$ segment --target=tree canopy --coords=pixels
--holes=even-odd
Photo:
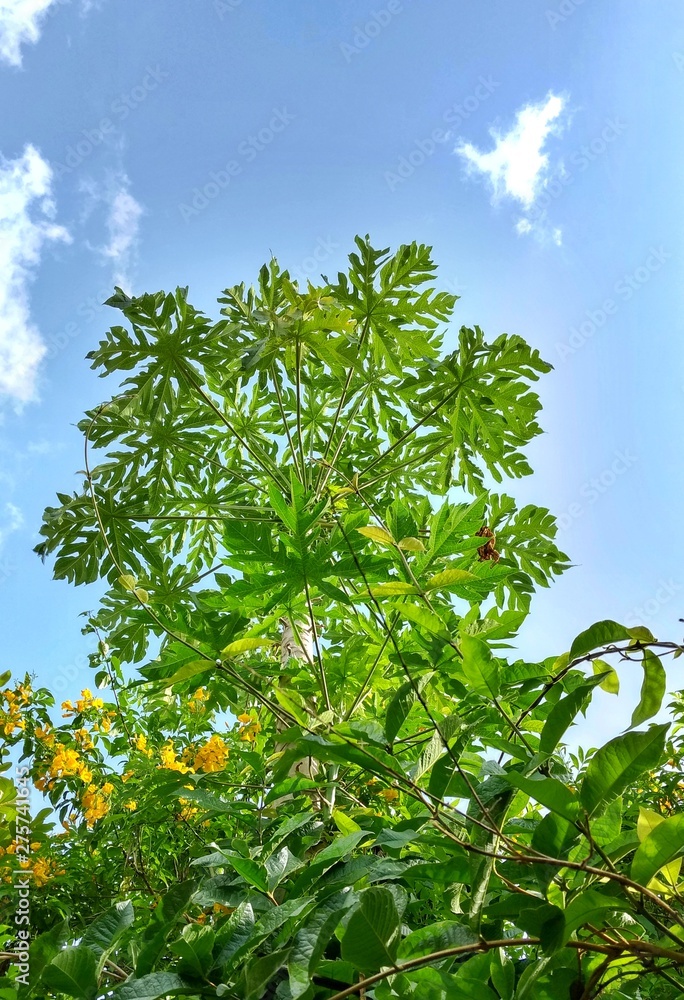
[[[438,290],[430,248],[412,243],[392,253],[359,237],[345,273],[303,289],[273,260],[261,269],[255,288],[239,284],[223,292],[216,322],[191,307],[185,289],[130,298],[119,288],[107,302],[124,316],[89,356],[100,375],[121,381],[113,397],[84,416],[84,487],[46,510],[38,554],[53,561],[55,577],[80,584],[103,581],[106,593],[84,627],[93,640],[93,685],[56,708],[51,690],[5,676],[0,726],[6,770],[16,745],[22,777],[0,777],[2,908],[5,944],[1,997],[145,1000],[171,996],[337,1000],[350,996],[423,1000],[589,1000],[594,997],[675,997],[684,992],[683,820],[681,787],[681,697],[675,692],[668,723],[657,721],[667,691],[662,656],[680,656],[683,646],[609,620],[598,622],[538,664],[515,658],[514,639],[530,611],[532,594],[570,566],[555,542],[556,520],[544,506],[519,506],[497,484],[531,473],[524,448],[540,431],[536,380],[551,368],[521,337],[448,327],[457,297]],[[628,730],[597,749],[568,751],[569,730],[599,687],[616,696],[621,672],[643,671],[643,687]],[[30,880],[30,937],[17,934],[23,876]],[[27,809],[22,781],[43,793],[43,809]]]

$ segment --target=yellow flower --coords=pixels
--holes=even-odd
[[[399,798],[399,793],[396,789],[392,788],[388,788],[380,791],[379,794],[381,796],[388,802],[393,801]]]
[[[191,802],[184,798],[179,798],[179,803],[184,807],[178,815],[179,819],[187,821],[193,818],[199,811],[199,807],[193,807]]]
[[[152,755],[152,750],[147,747],[147,738],[144,734],[140,734],[135,736],[133,742],[136,749],[150,758]]]
[[[105,782],[102,787],[102,792],[106,795],[110,795],[114,790],[114,785],[110,782]]]
[[[64,874],[64,869],[59,869],[55,861],[40,858],[34,861],[32,867],[32,874],[34,879],[35,885],[39,887],[44,885],[51,879],[58,875]]]
[[[48,771],[51,777],[62,777],[79,774],[83,769],[84,765],[80,759],[78,753],[73,749],[60,746],[56,752]]]
[[[32,692],[30,685],[17,684],[16,688],[16,692],[19,696],[23,704],[26,705],[30,702]]]
[[[88,750],[93,748],[93,743],[91,739],[88,730],[84,728],[79,729],[74,731],[74,736],[77,742],[81,745],[84,750]]]
[[[254,742],[257,734],[261,731],[261,726],[257,719],[248,713],[244,713],[237,717],[240,724],[239,739],[244,742]]]
[[[187,773],[193,769],[177,759],[176,752],[172,741],[169,740],[160,750],[160,754],[161,762],[158,767],[183,773]]]
[[[228,753],[228,749],[222,738],[215,733],[204,746],[200,747],[195,756],[194,761],[194,766],[196,770],[201,770],[205,772],[216,772],[224,769]]]
[[[129,800],[124,803],[124,808],[130,811],[135,811],[137,808],[137,800]]]
[[[67,716],[76,714],[76,711],[70,699],[66,701],[62,702],[61,707],[63,711],[63,716],[67,717]]]
[[[94,785],[90,785],[85,793],[83,794],[82,801],[86,823],[91,829],[95,822],[104,817],[109,811],[109,806],[103,794]]]
[[[125,783],[133,776],[135,772],[133,770],[129,770],[122,775],[122,781]]]

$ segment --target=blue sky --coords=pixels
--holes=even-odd
[[[228,284],[251,279],[272,251],[300,277],[342,268],[355,234],[369,232],[378,246],[419,240],[433,245],[443,284],[459,294],[454,326],[478,323],[492,339],[502,332],[521,333],[556,367],[541,385],[545,433],[530,450],[535,476],[507,488],[521,501],[549,506],[561,519],[560,543],[576,565],[552,589],[539,595],[519,645],[525,655],[540,657],[565,650],[575,634],[598,617],[643,622],[664,638],[681,638],[684,596],[679,519],[684,480],[680,430],[684,408],[682,333],[684,15],[679,1],[631,0],[617,7],[606,0],[491,0],[486,5],[439,0],[288,0],[148,0],[144,3],[71,0],[1,0],[0,7],[0,570],[3,668],[32,671],[69,697],[87,677],[78,613],[96,604],[97,594],[54,581],[32,552],[43,511],[58,489],[78,488],[83,446],[74,425],[84,410],[112,391],[92,374],[84,357],[114,318],[100,304],[117,281],[134,293],[189,284],[194,303],[216,316],[215,296]],[[600,702],[591,719],[628,720],[640,679],[623,674],[625,699]]]

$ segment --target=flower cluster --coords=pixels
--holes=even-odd
[[[80,715],[92,709],[96,710],[100,710],[104,708],[104,702],[100,697],[94,698],[91,691],[86,688],[81,691],[81,698],[77,701],[75,707],[70,700],[62,702],[63,717],[68,717],[74,715]]]
[[[71,776],[78,776],[86,785],[92,781],[92,772],[79,755],[77,750],[61,745],[59,745],[47,772],[48,776],[53,779]]]
[[[99,789],[93,784],[89,785],[82,797],[82,804],[84,815],[88,828],[92,828],[97,821],[107,815],[110,809],[109,798],[114,787],[111,783],[107,782]]]
[[[25,727],[25,721],[22,715],[22,709],[30,703],[31,695],[31,688],[27,685],[17,684],[14,690],[7,689],[2,692],[2,697],[7,707],[0,710],[0,727],[6,736],[12,736],[17,728],[22,732]]]
[[[239,740],[246,742],[254,742],[258,733],[261,731],[261,726],[258,720],[250,714],[244,713],[237,717],[240,725]]]
[[[52,748],[55,743],[55,735],[50,726],[46,725],[45,727],[35,726],[34,735],[37,740],[48,748]]]
[[[179,819],[186,822],[192,819],[199,812],[199,808],[194,806],[191,801],[182,797],[178,799],[182,808],[177,817]]]
[[[208,695],[204,687],[199,687],[187,704],[190,712],[197,714],[204,712],[206,709],[204,702],[208,699]]]
[[[175,747],[172,740],[168,740],[166,744],[160,749],[160,756],[161,762],[158,767],[183,773],[187,773],[193,770],[189,765],[178,759]]]
[[[218,735],[214,734],[203,746],[198,749],[194,757],[194,770],[203,771],[207,773],[219,771],[224,769],[228,755],[228,748],[222,738]]]
[[[65,869],[59,867],[57,862],[51,859],[45,858],[37,858],[29,864],[28,869],[32,873],[34,884],[38,887],[42,887],[53,878],[57,876],[65,873]]]

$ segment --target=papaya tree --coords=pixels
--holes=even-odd
[[[457,297],[438,290],[429,248],[414,244],[380,251],[358,238],[346,272],[303,289],[272,259],[254,285],[226,289],[216,322],[192,308],[185,289],[130,298],[119,288],[107,303],[123,316],[89,356],[100,375],[120,380],[112,397],[85,415],[83,487],[46,510],[38,554],[53,561],[54,575],[78,585],[99,582],[105,593],[83,629],[92,639],[93,684],[57,707],[50,689],[5,676],[0,731],[35,791],[28,813],[19,779],[2,778],[3,997],[139,1000],[174,996],[340,1000],[345,997],[504,1000],[674,997],[684,992],[684,815],[680,790],[682,697],[676,693],[668,723],[658,721],[666,690],[663,657],[679,657],[683,646],[609,620],[598,622],[538,664],[515,657],[514,642],[537,586],[546,587],[570,565],[555,543],[556,522],[546,507],[519,505],[497,485],[531,473],[524,448],[540,431],[536,380],[550,368],[522,338],[449,326]],[[620,674],[639,670],[644,683],[628,729],[593,751],[568,749],[569,731],[598,688],[617,694]],[[22,877],[31,882],[31,935],[18,937],[15,919]]]

